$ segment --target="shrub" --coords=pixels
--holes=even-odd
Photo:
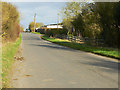
[[[47,29],[47,32],[46,30],[45,35],[50,37],[50,36],[54,37],[59,34],[60,35],[66,35],[67,33],[67,31],[63,29]]]
[[[15,41],[19,36],[20,31],[19,20],[19,13],[15,6],[12,5],[12,4],[4,2],[2,2],[2,33],[6,33],[3,35],[3,42],[10,41]]]

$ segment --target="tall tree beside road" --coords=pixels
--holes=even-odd
[[[66,6],[62,8],[61,12],[63,16],[63,24],[68,30],[68,34],[72,33],[74,31],[75,33],[75,29],[73,29],[73,26],[71,22],[74,20],[72,19],[75,19],[79,14],[80,12],[81,14],[81,7],[83,4],[84,3],[76,2],[69,2],[71,3],[66,3]]]
[[[101,2],[85,3],[69,2],[71,3],[66,3],[66,6],[61,10],[63,17],[63,23],[64,27],[68,30],[68,34],[72,34],[73,35],[86,37],[95,39],[98,38],[102,38],[107,46],[118,46],[119,35],[118,34],[120,31],[120,22],[119,24],[120,18],[120,14],[118,13],[120,10],[120,2]]]
[[[117,37],[118,41],[117,39],[118,45],[119,50],[120,48],[120,40],[119,42],[120,38],[120,13],[117,12],[120,12],[120,2],[118,3],[116,3],[115,7],[113,8],[115,8],[114,12],[114,16],[115,24],[117,29],[118,35],[118,39]]]
[[[94,8],[94,4],[92,3],[88,4],[86,4],[86,8],[84,5],[84,8],[82,10],[82,15],[81,13],[82,16],[83,24],[82,24],[84,28],[84,30],[82,34],[84,37],[93,38],[95,39],[98,38],[102,30],[102,29],[99,24],[100,20],[100,18],[99,14],[96,14],[95,16]],[[79,27],[79,24],[78,25]]]
[[[96,13],[100,15],[100,24],[103,29],[102,36],[106,44],[110,45],[108,46],[118,45],[118,33],[120,29],[120,28],[117,27],[120,25],[120,23],[118,26],[118,20],[120,20],[120,14],[116,14],[120,11],[120,9],[117,8],[120,8],[120,2],[112,2],[114,3],[109,2],[103,3],[104,2],[100,3],[100,1],[98,4],[98,1],[95,5],[96,11]]]

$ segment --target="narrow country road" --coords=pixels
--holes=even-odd
[[[22,33],[22,45],[23,51],[22,49],[23,56],[25,59],[22,63],[22,68],[19,74],[20,75],[16,81],[17,85],[14,85],[15,88],[118,88],[118,64],[117,60],[110,58],[97,55],[86,52],[75,50],[69,48],[54,44],[50,42],[40,39],[40,35],[29,33]]]

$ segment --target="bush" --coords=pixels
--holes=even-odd
[[[10,41],[15,41],[19,36],[20,31],[19,20],[19,13],[16,8],[16,7],[9,3],[3,2],[2,3],[2,33],[5,33],[1,36],[3,37],[3,42]]]
[[[43,29],[38,29],[38,32],[42,33],[40,34],[45,34],[45,30]]]
[[[45,33],[46,36],[50,37],[50,36],[54,37],[59,34],[59,35],[63,35],[67,34],[66,30],[60,29],[47,29],[47,31]]]

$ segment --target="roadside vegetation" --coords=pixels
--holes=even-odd
[[[23,26],[20,26],[20,31],[23,32],[24,32],[24,30]]]
[[[58,44],[81,50],[99,54],[116,58],[120,58],[120,54],[119,56],[120,50],[120,13],[117,12],[120,12],[120,2],[95,2],[91,3],[81,2],[68,2],[61,10],[59,14],[63,16],[63,20],[62,22],[63,26],[63,30],[56,29],[56,30],[51,29],[49,30],[44,31],[45,36],[42,37],[42,38]],[[64,41],[64,36],[66,37],[70,36],[75,37],[80,37],[82,41],[83,39],[84,44],[77,43],[73,42]],[[61,39],[56,39],[56,38],[60,38]],[[63,41],[60,40],[63,39]],[[48,37],[45,37],[46,36]]]
[[[120,54],[119,56],[120,51],[114,49],[110,49],[109,47],[109,49],[104,47],[94,47],[86,44],[82,44],[73,42],[66,40],[54,38],[51,38],[46,36],[42,36],[42,39],[55,43],[61,45],[69,47],[75,49],[85,51],[90,52],[101,55],[108,56],[114,58],[120,59]]]
[[[41,33],[39,32],[31,32],[35,34],[40,34],[41,36]]]
[[[2,3],[2,39],[3,43],[14,41],[19,37],[20,30],[19,19],[19,13],[16,7],[9,3],[3,2]]]
[[[65,7],[61,10],[61,12],[63,16],[63,21],[64,29],[65,27],[68,31],[68,34],[71,34],[75,36],[87,37],[93,39],[103,39],[105,46],[112,47],[118,47],[120,46],[119,42],[120,30],[120,13],[117,12],[120,12],[120,2],[102,2],[86,3],[70,2],[71,3],[67,3]]]
[[[62,20],[63,27],[63,31],[65,32],[58,32],[62,30],[57,30],[55,31],[51,29],[46,31],[45,34],[46,35],[50,37],[55,37],[59,35],[64,36],[62,35],[67,35],[78,36],[82,38],[86,38],[95,40],[98,39],[103,41],[104,45],[105,46],[110,47],[114,47],[116,48],[120,46],[120,41],[119,43],[120,37],[119,38],[120,34],[120,13],[117,12],[120,12],[120,2],[100,2],[88,3],[82,2],[84,3],[78,2],[68,2],[62,9],[60,13],[63,17],[63,22]]]
[[[9,88],[9,87],[11,72],[10,73],[12,65],[14,61],[14,56],[17,51],[18,48],[21,42],[21,36],[20,31],[23,30],[21,26],[19,24],[19,13],[17,9],[14,5],[11,4],[6,2],[2,2],[2,32],[0,33],[0,37],[2,37],[2,47],[1,45],[2,49],[2,88]]]
[[[11,83],[10,80],[11,76],[10,78],[11,71],[10,73],[11,70],[11,67],[14,62],[14,56],[16,53],[21,42],[21,33],[19,37],[15,42],[10,42],[5,44],[2,48],[2,73],[3,71],[2,76],[2,87],[4,88],[8,88],[9,87],[9,83]]]

